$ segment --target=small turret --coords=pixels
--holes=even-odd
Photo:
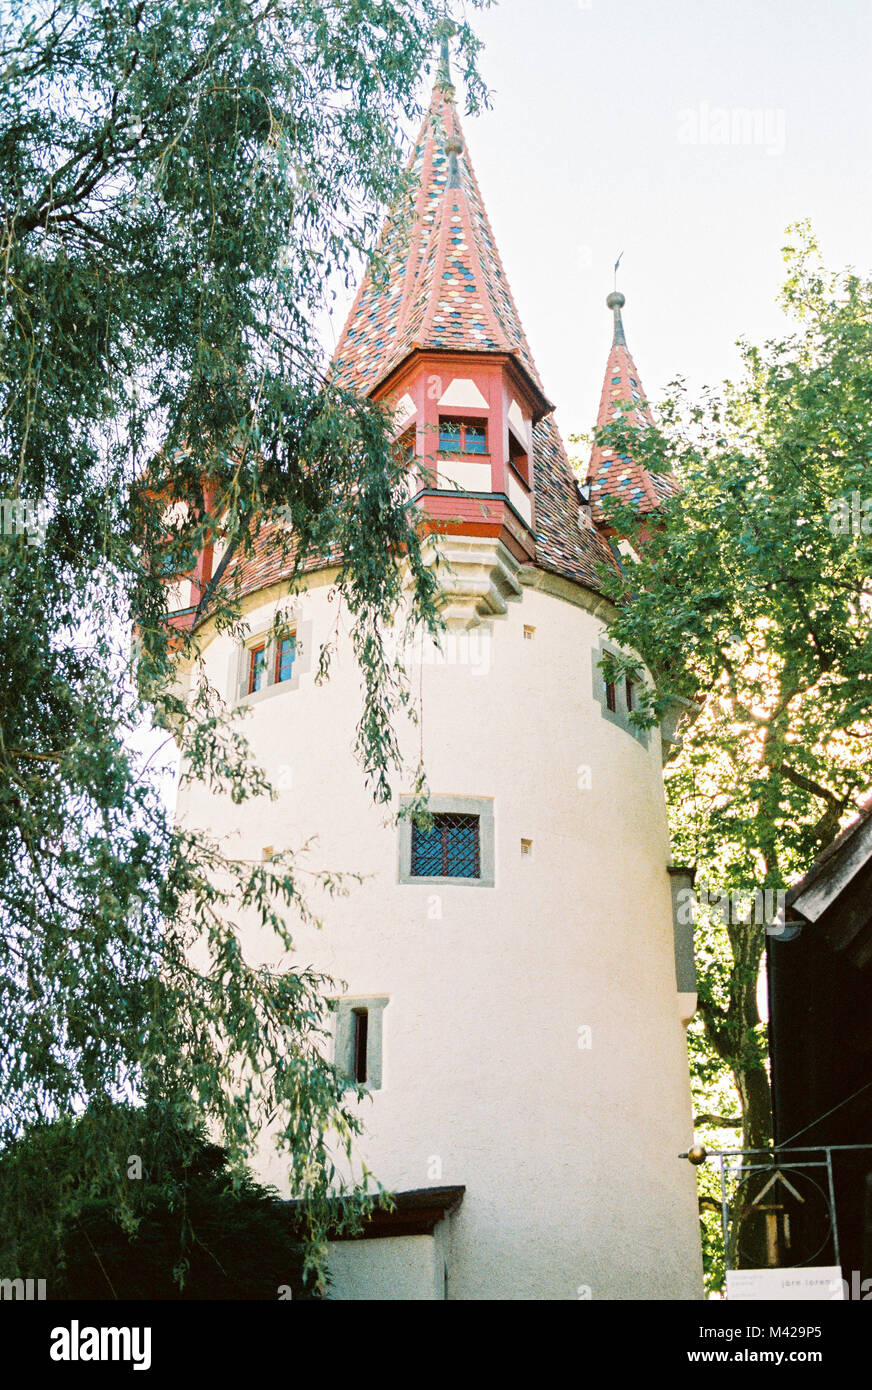
[[[653,425],[653,417],[647,403],[640,376],[628,347],[621,312],[627,302],[624,294],[616,289],[607,296],[606,304],[613,314],[613,337],[605,374],[596,426],[598,430],[613,422],[625,420],[630,429],[642,431]],[[613,448],[594,444],[587,479],[590,486],[593,515],[598,520],[603,520],[602,499],[609,495],[635,506],[642,512],[652,511],[677,490],[672,475],[653,473],[636,462],[631,452],[619,453]]]

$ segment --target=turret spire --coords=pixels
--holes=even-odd
[[[628,349],[621,312],[626,302],[625,295],[616,289],[607,296],[606,304],[613,314],[613,337],[605,374],[596,426],[598,430],[614,422],[624,421],[628,428],[643,431],[653,425],[653,417],[647,403],[638,370]],[[601,503],[604,496],[611,495],[643,512],[652,510],[677,490],[672,476],[653,473],[636,463],[631,452],[617,454],[615,449],[595,444],[591,456],[588,478],[595,518],[602,518]]]
[[[420,504],[440,528],[470,526],[470,534],[499,536],[511,553],[598,590],[600,563],[611,563],[611,552],[589,523],[580,528],[577,485],[521,324],[460,127],[450,73],[448,32],[440,35],[440,58],[432,96],[408,164],[408,198],[387,221],[379,247],[379,273],[367,270],[333,357],[335,380],[353,390],[395,400],[407,432],[414,428],[414,459],[431,460],[442,423],[459,425],[468,456],[457,463],[459,482],[452,481],[453,460],[440,459],[435,479],[448,478],[450,487],[429,487]]]
[[[512,353],[539,393],[542,388],[507,281],[462,134],[454,102],[449,65],[449,33],[443,25],[439,69],[428,111],[420,130],[410,164],[412,205],[398,210],[385,229],[379,253],[385,272],[377,278],[367,273],[336,350],[334,364],[340,379],[366,390],[374,388],[415,348]],[[548,404],[542,393],[543,412]]]

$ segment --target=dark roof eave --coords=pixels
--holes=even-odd
[[[361,1240],[412,1235],[431,1235],[439,1222],[455,1213],[460,1208],[466,1189],[464,1185],[446,1187],[417,1189],[391,1194],[395,1209],[389,1211],[377,1207],[366,1221],[361,1231],[354,1233],[328,1229],[328,1239],[335,1241]],[[292,1215],[300,1205],[295,1199],[286,1203]],[[342,1200],[337,1198],[335,1204],[338,1210]]]
[[[839,898],[872,855],[872,796],[861,805],[857,816],[815,860],[806,874],[787,891],[786,903],[809,921],[815,921]]]
[[[416,344],[368,387],[366,395],[387,388],[393,378],[401,372],[416,355],[425,354],[448,358],[460,356],[507,358],[519,373],[525,385],[538,404],[533,417],[534,425],[557,408],[546,396],[531,374],[517,350],[507,348],[494,350],[467,347],[445,348]]]

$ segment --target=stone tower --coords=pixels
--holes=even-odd
[[[335,354],[340,379],[391,403],[408,463],[410,493],[447,564],[442,581],[448,630],[442,652],[420,658],[421,742],[431,793],[432,829],[392,823],[370,801],[350,750],[360,706],[359,679],[345,644],[326,684],[315,684],[318,648],[334,627],[330,564],[309,573],[291,643],[275,650],[267,634],[286,589],[266,538],[238,569],[250,634],[242,648],[202,623],[201,646],[208,674],[231,700],[255,706],[245,732],[280,791],[278,802],[236,807],[199,784],[185,789],[178,812],[252,857],[316,836],[319,864],[366,876],[349,898],[331,903],[323,931],[299,931],[298,955],[347,985],[336,1004],[335,1061],[365,1084],[363,1157],[398,1202],[394,1214],[377,1218],[371,1238],[332,1246],[333,1295],[340,1298],[567,1299],[699,1297],[702,1287],[694,1174],[677,1156],[691,1141],[690,1091],[676,960],[659,733],[639,733],[627,718],[633,691],[606,686],[597,663],[609,648],[610,606],[598,589],[597,566],[614,558],[582,499],[520,322],[462,134],[445,62],[412,155],[413,205],[387,223],[381,249],[386,276],[364,279]],[[254,924],[243,946],[255,956],[261,950]],[[592,486],[608,469],[597,457]],[[265,1156],[263,1176],[278,1178]]]

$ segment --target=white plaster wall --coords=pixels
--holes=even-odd
[[[422,729],[403,735],[414,762],[420,737],[433,794],[495,798],[496,887],[397,885],[397,832],[370,800],[351,750],[360,704],[359,679],[345,646],[326,686],[305,674],[298,688],[256,705],[246,726],[255,751],[281,790],[279,800],[239,808],[199,787],[185,792],[180,814],[229,837],[235,851],[256,857],[267,844],[282,849],[318,835],[313,865],[372,875],[352,896],[326,905],[323,932],[298,931],[300,959],[347,981],[349,994],[386,994],[382,1089],[364,1102],[367,1164],[393,1190],[465,1183],[467,1196],[451,1224],[449,1298],[473,1299],[681,1298],[702,1296],[694,1171],[677,1157],[692,1136],[685,1042],[676,1000],[666,826],[657,734],[648,749],[603,718],[592,694],[592,666],[603,625],[592,613],[548,592],[527,587],[464,664],[422,665]],[[316,645],[333,630],[336,609],[318,576],[301,603]],[[230,639],[222,635],[205,650],[211,678],[225,686],[233,662]],[[269,959],[272,947],[252,928],[244,943],[251,958]],[[253,627],[269,615],[260,595],[249,613]],[[281,1170],[265,1158],[264,1176],[281,1186]],[[533,841],[532,856],[520,856],[521,837]]]
[[[444,1294],[444,1269],[434,1236],[418,1235],[330,1243],[328,1265],[331,1283],[328,1298],[334,1301],[442,1301]]]
[[[511,473],[507,470],[508,495],[509,500],[528,525],[532,525],[532,506],[530,494],[524,490]]]
[[[437,479],[437,487],[447,490],[457,489],[462,491],[489,492],[491,488],[492,471],[490,462],[482,463],[465,460],[439,460]]]

